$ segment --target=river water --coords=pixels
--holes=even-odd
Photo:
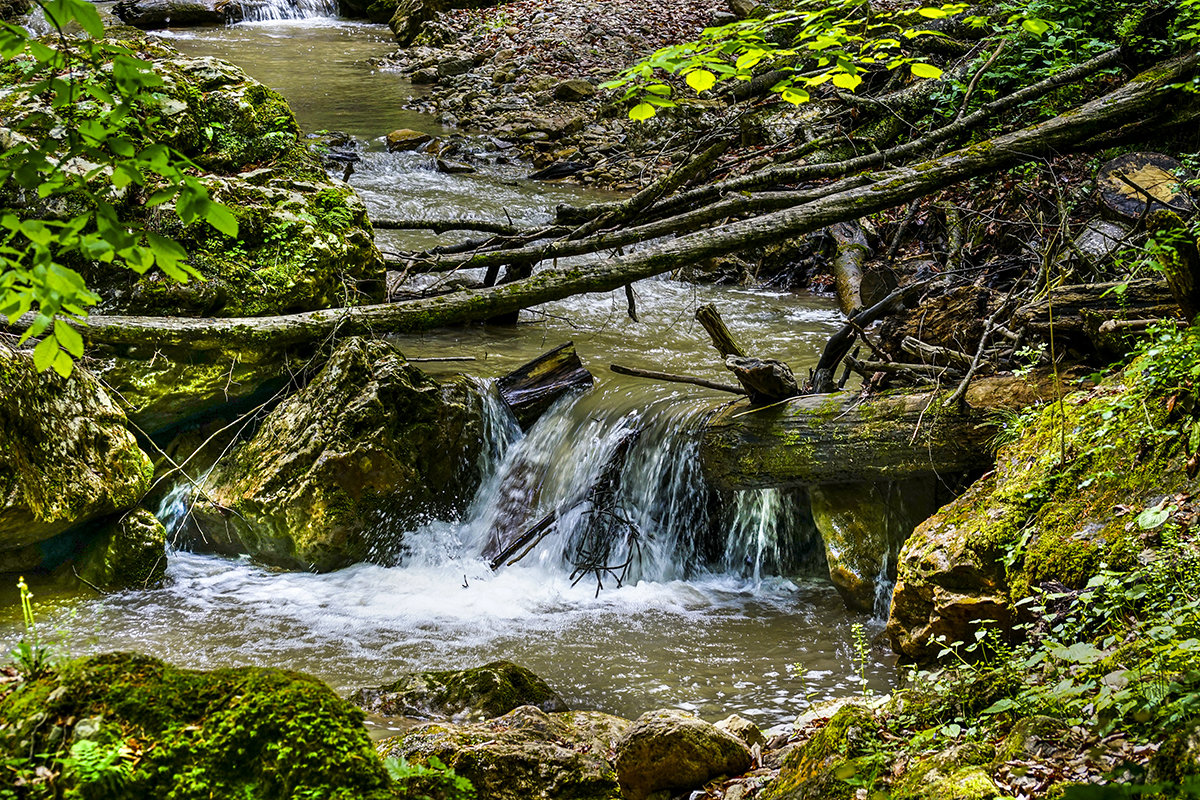
[[[555,407],[524,437],[493,403],[488,477],[463,519],[429,521],[407,537],[408,553],[399,563],[363,564],[326,575],[279,572],[245,561],[172,550],[165,589],[102,596],[48,579],[34,584],[40,616],[72,653],[131,648],[196,668],[248,664],[278,666],[312,673],[343,693],[392,680],[401,671],[469,666],[508,657],[539,673],[573,705],[632,717],[659,706],[691,709],[712,721],[736,710],[767,728],[782,728],[814,700],[865,690],[886,691],[895,678],[891,658],[878,643],[863,655],[855,651],[852,626],[862,623],[869,639],[878,637],[881,623],[846,610],[809,549],[814,535],[801,498],[769,490],[714,498],[697,474],[695,429],[706,410],[728,398],[707,390],[621,378],[606,368],[618,363],[730,380],[692,314],[703,301],[717,303],[734,334],[759,354],[783,358],[802,376],[840,319],[831,301],[818,297],[652,280],[636,284],[640,322],[627,318],[624,293],[581,296],[525,312],[517,328],[479,326],[396,340],[409,356],[474,355],[466,371],[484,383],[549,348],[571,339],[598,382],[592,393]],[[185,54],[226,57],[288,98],[305,130],[337,129],[363,141],[363,160],[350,180],[376,216],[452,215],[533,223],[547,220],[558,203],[595,201],[599,193],[523,180],[529,166],[495,166],[471,175],[444,175],[423,154],[386,154],[380,137],[403,126],[448,135],[434,120],[403,109],[415,88],[370,64],[391,49],[387,28],[318,17],[165,33]],[[587,529],[586,513],[574,510],[521,562],[492,574],[481,555],[499,514],[511,513],[513,492],[532,482],[540,488],[521,513],[530,519],[585,492],[622,440],[634,429],[641,434],[624,461],[617,505],[641,549],[623,585],[571,580],[572,560]],[[428,246],[436,239],[419,233],[380,235],[380,247],[392,250]],[[15,641],[18,620],[5,588],[0,645]],[[462,364],[430,370],[447,374]]]

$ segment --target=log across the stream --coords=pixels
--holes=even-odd
[[[990,441],[996,432],[995,409],[1018,409],[1056,396],[1051,376],[1020,378],[981,378],[972,383],[967,393],[967,407],[946,409],[941,401],[950,392],[885,395],[864,400],[857,391],[801,396],[770,406],[754,409],[745,401],[736,401],[719,409],[705,424],[700,453],[702,469],[708,481],[720,488],[734,490],[842,484],[881,481],[899,481],[936,474],[954,476],[986,469],[995,461]]]

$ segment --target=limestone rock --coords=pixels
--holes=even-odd
[[[89,545],[85,553],[76,560],[75,569],[78,575],[92,585],[107,589],[145,589],[160,586],[165,579],[166,565],[166,534],[163,524],[150,512],[144,509],[136,509],[108,524]]]
[[[312,382],[269,414],[253,438],[227,456],[207,479],[182,532],[196,547],[234,553],[248,553],[266,563],[297,569],[332,570],[364,559],[389,560],[399,551],[403,534],[424,518],[449,516],[461,510],[480,479],[477,463],[483,445],[478,394],[465,382],[438,383],[407,362],[399,352],[385,342],[352,338],[342,343]]]
[[[756,724],[736,714],[732,714],[724,719],[715,723],[714,727],[731,734],[743,741],[747,746],[752,747],[757,744],[766,745],[766,738]]]
[[[548,713],[527,705],[486,722],[459,725],[432,723],[418,726],[401,735],[378,742],[378,750],[384,757],[403,757],[412,762],[423,763],[434,756],[472,782],[479,797],[491,800],[559,800],[564,797],[585,800],[621,800],[616,774],[607,757],[630,724],[627,720],[597,712]]]
[[[152,470],[149,458],[140,450],[132,434],[125,427],[126,417],[94,376],[80,367],[66,380],[51,371],[37,373],[31,355],[0,346],[0,553],[20,550],[41,543],[76,526],[134,506],[149,487]],[[25,569],[38,565],[7,564],[8,569]]]
[[[568,710],[566,704],[543,680],[527,669],[509,661],[500,660],[473,669],[423,672],[408,675],[390,684],[372,689],[360,689],[351,699],[373,715],[418,718],[442,717],[460,721],[489,719],[500,716],[520,706],[533,706],[545,712],[562,712]]]
[[[736,776],[750,768],[751,758],[747,745],[735,736],[686,713],[674,710],[660,710],[644,713],[623,736],[617,746],[616,768],[622,791],[629,800],[641,800],[660,790],[681,791],[698,788],[713,778],[722,775]]]
[[[590,98],[596,94],[596,87],[588,81],[579,78],[562,81],[553,88],[554,99],[565,102],[577,102]]]
[[[434,139],[431,135],[409,129],[399,129],[388,134],[386,138],[388,152],[394,152],[414,150]]]
[[[330,800],[386,800],[393,797],[384,765],[375,754],[360,711],[314,678],[284,670],[246,667],[205,672],[177,669],[142,654],[114,653],[70,661],[0,698],[0,759],[23,765],[30,772],[61,763],[64,741],[93,740],[107,751],[129,741],[140,747],[137,759],[127,759],[129,778],[117,791],[89,792],[90,796],[134,798],[196,797],[323,798]]]

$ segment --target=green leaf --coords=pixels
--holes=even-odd
[[[63,378],[69,378],[73,370],[74,365],[74,361],[65,351],[58,350],[52,364],[53,369]]]
[[[39,371],[44,371],[48,369],[52,366],[59,351],[58,342],[53,334],[42,339],[36,346],[33,352],[33,357],[35,368]]]
[[[943,73],[941,69],[929,64],[921,62],[915,62],[910,65],[911,73],[917,78],[936,79],[941,77]]]
[[[1164,524],[1175,510],[1175,506],[1166,506],[1159,504],[1158,506],[1147,508],[1140,513],[1136,519],[1136,523],[1141,530],[1151,530],[1159,527]]]
[[[643,90],[653,95],[664,97],[669,97],[671,93],[671,89],[668,85],[659,83],[661,84],[653,84],[643,87]]]
[[[710,71],[703,69],[698,69],[690,72],[686,75],[686,81],[689,86],[698,93],[706,91],[714,86],[716,82],[716,76]]]
[[[217,203],[210,203],[207,208],[205,214],[206,221],[214,228],[230,237],[236,237],[238,233],[238,222],[230,210],[224,206]]]
[[[638,121],[643,121],[651,118],[655,116],[656,112],[653,106],[646,102],[642,102],[631,108],[628,114],[629,118]]]
[[[61,319],[57,319],[54,326],[55,336],[63,348],[71,355],[77,358],[82,357],[84,350],[84,343],[80,334],[72,327],[68,323]]]
[[[781,96],[783,100],[794,105],[799,105],[808,102],[810,98],[809,93],[801,89],[787,89],[782,92]]]
[[[1098,649],[1089,643],[1082,642],[1066,647],[1054,647],[1050,648],[1051,653],[1057,658],[1068,663],[1085,664],[1095,663],[1104,657],[1104,652]]]
[[[1052,27],[1052,23],[1045,20],[1034,18],[1030,18],[1022,21],[1022,28],[1027,32],[1035,36],[1039,37]]]
[[[917,13],[926,18],[937,19],[948,16],[947,12],[939,8],[925,7],[917,8]]]
[[[855,74],[843,72],[834,75],[831,80],[835,86],[851,91],[854,91],[862,82],[862,78]]]

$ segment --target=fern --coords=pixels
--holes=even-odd
[[[80,797],[86,798],[111,796],[126,786],[132,778],[132,770],[128,760],[129,751],[120,743],[106,747],[93,740],[84,739],[73,744],[69,754],[63,763],[63,775],[70,785],[76,788]]]

